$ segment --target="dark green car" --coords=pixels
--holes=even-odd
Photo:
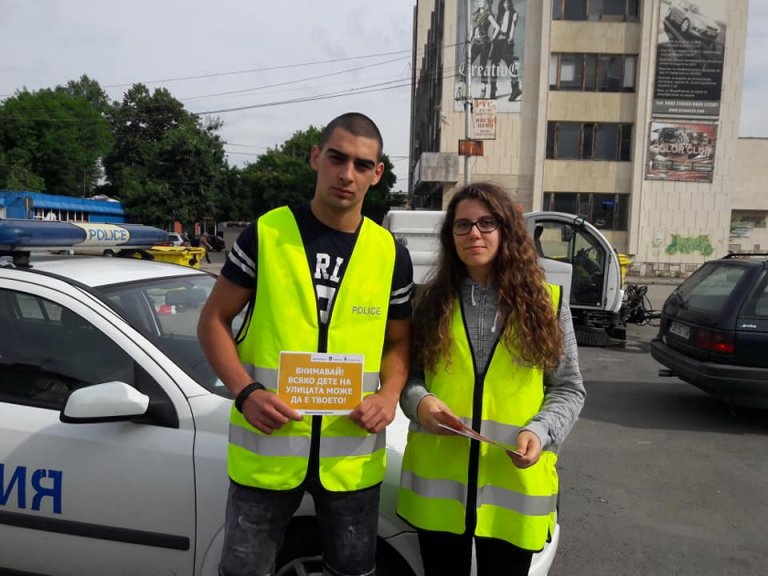
[[[731,254],[723,258],[706,263],[682,283],[666,300],[662,311],[659,335],[651,341],[651,356],[667,368],[662,373],[675,376],[732,404],[768,409],[768,254]]]

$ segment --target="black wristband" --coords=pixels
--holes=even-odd
[[[249,384],[240,391],[237,396],[234,402],[236,408],[238,412],[242,413],[244,403],[249,395],[257,390],[265,390],[266,388],[264,385],[258,382],[254,381]]]

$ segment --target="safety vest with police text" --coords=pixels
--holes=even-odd
[[[334,301],[327,327],[327,346],[321,349],[317,295],[296,219],[286,206],[267,213],[258,219],[258,269],[255,302],[237,346],[240,359],[253,378],[275,391],[281,351],[341,353],[363,355],[363,396],[373,393],[378,389],[380,365],[384,341],[395,258],[394,240],[389,232],[365,217]],[[228,454],[228,471],[231,479],[241,485],[277,490],[287,490],[299,486],[306,476],[312,433],[312,417],[306,417],[300,422],[291,421],[269,435],[263,434],[247,422],[242,414],[233,407],[231,411]],[[381,482],[385,471],[385,433],[369,434],[343,415],[322,417],[319,451],[319,474],[322,485],[330,491],[348,491],[366,488]]]

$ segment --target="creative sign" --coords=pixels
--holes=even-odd
[[[460,0],[456,2],[457,10],[454,92],[454,111],[461,112],[467,97],[473,99],[479,98],[495,100],[498,113],[519,113],[521,107],[527,0]],[[469,91],[467,95],[467,45],[470,50]],[[467,26],[467,3],[470,3],[470,22]]]

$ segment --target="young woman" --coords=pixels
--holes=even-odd
[[[401,398],[401,406],[412,422],[403,462],[398,514],[417,528],[426,576],[449,574],[457,576],[470,575],[473,539],[476,547],[478,575],[527,575],[534,552],[542,549],[554,529],[558,482],[555,466],[558,448],[576,421],[585,397],[567,298],[561,298],[559,286],[548,285],[522,215],[507,192],[492,183],[475,183],[462,187],[450,201],[440,233],[440,253],[436,269],[416,303],[414,313],[414,352],[417,365]],[[462,425],[506,446],[508,450],[451,432]]]

